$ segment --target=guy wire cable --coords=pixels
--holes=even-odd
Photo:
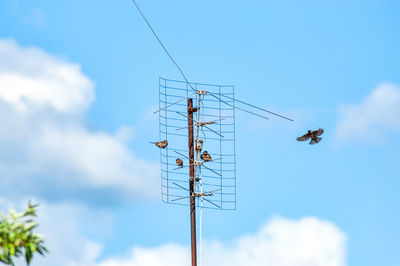
[[[284,116],[273,112],[265,109],[243,101],[233,98],[229,96],[227,96],[223,94],[216,94],[222,96],[227,98],[238,102],[260,110],[271,114],[282,118],[293,122],[294,120],[290,118]],[[209,93],[211,94],[215,94],[216,93]]]
[[[152,32],[154,36],[155,36],[159,43],[162,47],[167,55],[178,69],[187,83],[188,83],[192,90],[196,91],[198,91],[194,89],[191,84],[186,77],[184,73],[177,63],[170,54],[164,45],[161,40],[156,33],[147,19],[136,2],[135,0],[132,0],[133,3],[145,21],[149,28]]]
[[[269,118],[258,114],[252,112],[238,107],[234,106],[230,104],[225,101],[224,101],[213,94],[210,94],[211,96],[224,103],[227,105],[239,110],[249,113],[253,115],[258,116],[267,120],[269,120]]]

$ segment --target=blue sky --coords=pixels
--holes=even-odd
[[[312,218],[316,224],[310,230],[325,241],[324,232],[328,229],[331,239],[348,239],[335,250],[345,258],[329,265],[399,265],[400,259],[397,244],[400,237],[399,220],[400,96],[400,3],[396,1],[249,1],[245,2],[219,1],[186,2],[173,0],[138,2],[169,50],[191,81],[220,84],[235,84],[236,97],[295,118],[294,124],[274,118],[268,122],[237,111],[237,211],[205,211],[204,238],[208,241],[218,241],[228,249],[230,243],[249,235],[257,235],[260,229],[277,224],[299,228]],[[31,1],[5,0],[0,3],[0,108],[5,130],[0,136],[2,180],[1,209],[18,208],[30,198],[37,199],[46,211],[61,211],[58,220],[45,213],[42,227],[52,239],[53,255],[39,265],[99,265],[119,266],[125,260],[139,266],[140,250],[130,257],[130,249],[140,247],[157,257],[168,242],[186,249],[189,243],[188,210],[184,207],[161,204],[159,194],[159,152],[147,142],[158,138],[158,117],[152,114],[158,104],[158,77],[182,79],[151,33],[130,1]],[[75,243],[77,239],[91,247],[92,258],[77,258],[75,251],[63,251],[57,243]],[[305,131],[319,127],[325,128],[322,142],[313,146],[294,140]],[[64,236],[52,228],[58,223],[70,226]],[[294,259],[277,265],[301,265],[302,261]],[[271,265],[261,258],[254,265]],[[273,257],[277,255],[271,250],[260,251]],[[64,264],[57,261],[56,256],[66,258]],[[40,84],[27,88],[17,84]],[[181,254],[178,247],[169,254]]]

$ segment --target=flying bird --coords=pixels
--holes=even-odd
[[[183,167],[183,161],[181,159],[177,158],[176,161],[176,165],[181,168]]]
[[[164,141],[156,142],[149,142],[155,144],[157,147],[162,148],[166,148],[168,145],[168,141],[166,140],[162,140]]]
[[[320,128],[317,130],[313,130],[315,131],[308,130],[308,132],[304,135],[300,137],[297,138],[297,141],[306,141],[310,139],[311,139],[309,143],[310,144],[315,144],[320,142],[322,138],[320,137],[318,137],[324,133],[324,130]]]
[[[210,154],[206,151],[205,151],[200,155],[200,159],[201,159],[206,162],[211,161],[212,159]]]

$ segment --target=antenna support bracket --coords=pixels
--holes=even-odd
[[[213,192],[207,193],[195,193],[197,192],[193,193],[195,197],[202,197],[213,196]]]

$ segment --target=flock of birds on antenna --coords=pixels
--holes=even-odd
[[[206,162],[212,161],[212,157],[211,156],[207,151],[202,151],[204,152],[200,155],[200,159]],[[164,141],[156,142],[149,142],[155,145],[159,148],[163,149],[167,147],[168,145],[168,141],[166,140],[162,140]],[[181,168],[183,167],[183,160],[182,160],[179,158],[177,158],[176,161],[176,165]]]

